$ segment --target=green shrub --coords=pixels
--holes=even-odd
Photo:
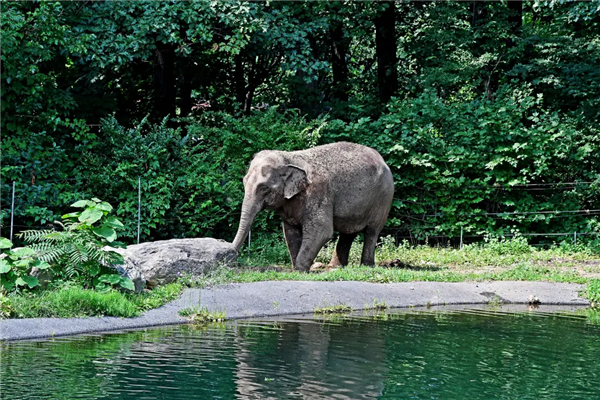
[[[0,238],[0,249],[2,252],[3,258],[0,259],[0,291],[8,291],[17,290],[22,287],[35,288],[39,283],[37,278],[30,275],[32,268],[37,268],[41,270],[51,267],[47,262],[34,258],[35,250],[25,247],[11,250],[13,245],[11,241],[5,238]]]
[[[117,253],[104,248],[109,245],[122,247],[122,243],[116,241],[117,237],[117,230],[123,229],[123,225],[116,217],[107,215],[113,210],[109,204],[94,197],[92,200],[80,200],[70,206],[77,208],[83,208],[83,211],[72,212],[61,217],[65,223],[55,222],[62,230],[23,231],[18,236],[31,244],[27,250],[45,265],[54,264],[53,270],[60,277],[68,280],[77,279],[88,287],[93,287],[99,290],[106,290],[116,285],[128,290],[134,290],[133,282],[129,278],[118,275],[112,266],[123,262],[123,257]]]

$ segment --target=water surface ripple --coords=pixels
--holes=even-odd
[[[517,313],[488,309],[452,311],[398,311],[372,315],[357,314],[324,318],[296,317],[278,320],[235,321],[217,325],[165,327],[121,333],[60,338],[54,340],[7,343],[1,345],[0,382],[0,399],[310,399],[314,398],[343,399],[377,398],[388,399],[600,399],[600,326],[579,315],[564,313]]]

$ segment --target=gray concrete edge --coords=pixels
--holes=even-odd
[[[316,308],[345,304],[356,310],[370,309],[383,302],[388,308],[404,308],[408,307],[497,304],[528,304],[530,295],[539,298],[541,305],[589,306],[589,301],[581,297],[586,285],[565,283],[543,282],[512,282],[508,281],[443,283],[439,282],[414,282],[381,284],[362,282],[348,282],[268,281],[262,282],[223,285],[218,287],[199,289],[187,289],[179,299],[134,318],[100,317],[80,318],[41,318],[0,320],[0,340],[5,341],[40,339],[79,334],[100,333],[158,326],[189,323],[187,319],[179,315],[180,310],[191,307],[205,308],[210,312],[224,311],[227,319],[235,319],[278,316],[313,313]]]

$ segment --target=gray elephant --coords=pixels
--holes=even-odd
[[[364,232],[364,244],[361,260],[362,264],[373,265],[375,248],[378,236],[387,219],[394,193],[394,184],[390,170],[378,152],[372,148],[347,142],[339,142],[299,151],[290,152],[269,150],[260,152],[255,155],[244,179],[245,193],[239,227],[233,244],[238,253],[250,229],[253,221],[258,212],[266,208],[275,210],[283,218],[283,228],[293,267],[302,271],[308,271],[320,250],[333,235],[334,230],[341,234],[329,266],[347,265],[351,244],[359,232]]]

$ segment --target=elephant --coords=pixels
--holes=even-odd
[[[264,150],[254,155],[243,181],[245,190],[239,226],[232,245],[238,253],[258,212],[264,209],[272,209],[282,217],[284,234],[293,268],[305,272],[309,270],[322,247],[333,237],[334,231],[339,231],[339,239],[329,266],[334,267],[347,265],[351,244],[359,232],[364,232],[364,245],[360,262],[365,265],[374,265],[377,239],[386,222],[394,194],[394,184],[391,171],[377,151],[367,146],[346,142],[338,142],[297,151]]]

